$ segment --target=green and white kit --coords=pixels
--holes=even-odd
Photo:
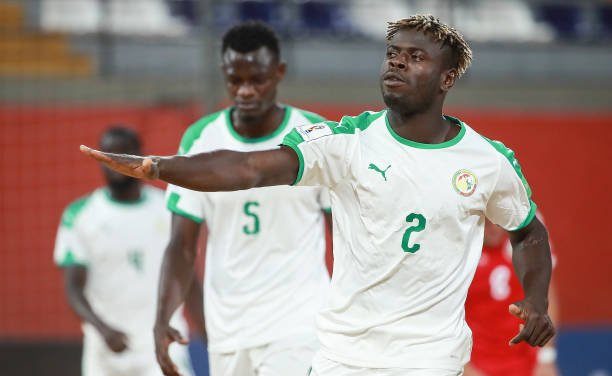
[[[530,198],[531,193],[513,153],[500,143],[486,139],[457,118],[445,117],[460,129],[456,137],[441,144],[424,144],[405,139],[394,132],[387,119],[387,110],[367,112],[355,117],[344,117],[339,123],[329,122],[300,126],[286,137],[282,144],[297,152],[300,165],[295,185],[328,187],[334,218],[334,271],[328,303],[317,317],[318,333],[322,345],[321,354],[327,358],[348,365],[371,368],[440,368],[459,370],[468,361],[471,348],[471,333],[464,319],[464,301],[481,253],[485,216],[507,230],[515,230],[525,226],[534,218],[536,207]]]
[[[155,320],[159,275],[164,251],[169,239],[170,216],[164,206],[164,192],[151,186],[143,186],[140,200],[132,203],[125,203],[113,200],[107,188],[100,188],[85,197],[71,203],[64,211],[57,235],[54,253],[54,262],[61,267],[80,265],[87,267],[87,281],[84,292],[94,311],[107,324],[126,333],[128,340],[128,350],[119,356],[108,349],[103,339],[94,327],[87,323],[83,323],[84,341],[83,368],[96,374],[106,369],[134,370],[137,362],[159,373],[155,358],[152,328]],[[186,372],[190,369],[188,355],[185,347],[172,347],[171,355]],[[179,330],[184,336],[188,336],[188,328],[180,309],[172,318],[171,325]]]
[[[325,243],[323,210],[329,208],[327,191],[318,187],[293,188],[280,186],[228,192],[196,192],[169,184],[167,191],[167,206],[173,212],[199,223],[205,221],[209,231],[207,241],[204,289],[205,311],[209,350],[212,354],[232,352],[273,342],[289,336],[315,333],[315,317],[326,297],[329,286],[329,277],[324,262]],[[193,154],[223,149],[246,152],[278,148],[285,135],[296,126],[322,121],[320,116],[285,105],[285,116],[281,125],[270,135],[260,138],[246,138],[236,133],[231,121],[231,107],[205,117],[187,129],[181,143],[179,154]]]

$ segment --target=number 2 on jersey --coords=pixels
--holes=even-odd
[[[244,204],[243,211],[246,216],[251,217],[252,223],[249,225],[243,225],[243,232],[247,235],[254,235],[260,232],[260,224],[258,215],[252,211],[252,207],[259,207],[259,202],[255,201],[249,201]]]
[[[406,218],[406,222],[413,224],[413,225],[407,228],[403,236],[402,241],[402,249],[406,252],[413,253],[417,252],[420,248],[420,244],[416,243],[409,247],[410,235],[415,232],[420,232],[424,230],[426,225],[426,220],[424,216],[420,214],[414,213],[410,213]]]

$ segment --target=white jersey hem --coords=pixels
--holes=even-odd
[[[257,347],[288,338],[288,337],[299,336],[311,336],[316,339],[316,333],[314,329],[310,330],[302,329],[303,330],[289,331],[277,336],[269,336],[271,337],[252,340],[245,340],[231,341],[240,343],[240,345],[226,344],[212,345],[208,343],[208,352],[216,354],[225,353],[230,353],[250,348]]]
[[[455,361],[441,358],[435,359],[430,358],[425,360],[423,357],[412,357],[402,356],[401,360],[378,357],[375,360],[366,356],[361,356],[358,358],[345,356],[334,352],[321,346],[320,353],[330,360],[354,367],[373,368],[393,368],[416,369],[447,369],[453,371],[459,371],[464,367],[460,360]]]

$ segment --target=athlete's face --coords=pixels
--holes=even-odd
[[[286,67],[283,62],[279,62],[277,57],[266,47],[262,47],[254,51],[247,53],[241,53],[228,48],[222,56],[222,69],[228,94],[234,103],[236,115],[240,118],[246,120],[258,119],[268,111],[276,102],[277,86],[284,77]]]
[[[112,136],[107,136],[102,138],[100,145],[100,151],[119,154],[126,154],[141,155],[140,149],[136,146],[132,140],[124,137]],[[138,182],[138,179],[126,176],[112,170],[105,166],[102,166],[102,171],[104,175],[107,185],[114,189],[120,190],[128,187]]]
[[[438,98],[453,86],[457,70],[448,68],[448,63],[450,56],[450,51],[448,47],[442,47],[441,43],[434,42],[431,37],[417,30],[400,30],[387,43],[386,54],[382,64],[380,75],[380,84],[384,102],[390,108],[399,112],[410,114],[425,111]]]

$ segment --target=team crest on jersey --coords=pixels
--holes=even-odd
[[[297,130],[305,141],[312,141],[322,137],[331,135],[333,133],[330,127],[323,123],[318,123],[316,124],[309,124],[296,127]]]
[[[469,196],[473,194],[476,188],[478,181],[476,175],[470,171],[466,169],[461,169],[454,174],[452,178],[452,184],[454,188],[457,192],[463,196]]]

